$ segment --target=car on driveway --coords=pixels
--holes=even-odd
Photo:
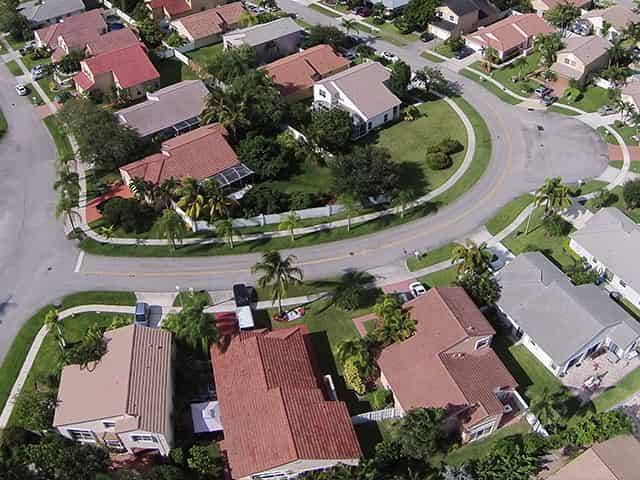
[[[540,102],[547,107],[552,105],[558,98],[558,97],[548,94],[540,98]]]
[[[454,53],[454,58],[458,60],[461,60],[471,55],[471,54],[475,52],[470,48],[466,47],[462,47]]]
[[[540,98],[542,98],[552,93],[552,90],[548,87],[544,85],[541,85],[535,89],[535,95]]]
[[[34,81],[35,80],[36,81],[49,75],[49,69],[41,65],[36,65],[31,71],[31,75]]]
[[[601,106],[599,110],[598,108],[598,113],[603,116],[611,115],[612,114],[616,113],[616,109],[610,105]]]
[[[420,39],[421,41],[426,43],[434,39],[434,35],[432,33],[424,31],[420,36]]]
[[[149,326],[149,304],[145,302],[137,302],[135,309],[135,325]]]
[[[35,48],[35,42],[31,41],[29,42],[28,42],[22,47],[19,50],[20,55],[24,56],[25,55]]]
[[[417,296],[423,295],[427,293],[427,289],[426,288],[422,283],[418,282],[414,282],[409,285],[409,288],[414,297],[419,297]]]
[[[397,292],[396,295],[398,300],[401,305],[406,303],[415,298],[415,296],[410,292]]]
[[[19,84],[15,86],[16,93],[20,96],[26,96],[28,93],[28,88],[23,84]]]
[[[400,60],[398,56],[391,52],[386,51],[382,52],[381,57],[391,63],[395,63],[399,61]]]

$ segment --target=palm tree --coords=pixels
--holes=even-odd
[[[542,392],[541,396],[533,401],[530,406],[531,411],[544,426],[552,430],[565,424],[565,418],[568,410],[567,405],[568,395],[562,390],[551,390],[546,386]]]
[[[53,187],[56,191],[60,190],[69,192],[78,188],[78,182],[76,174],[67,170],[62,170],[58,172],[58,179],[54,182]]]
[[[223,219],[218,220],[215,224],[216,231],[221,234],[228,243],[230,248],[234,248],[234,243],[233,238],[236,233],[236,231],[233,224],[233,220],[228,217]]]
[[[452,264],[459,262],[457,271],[459,276],[467,272],[474,272],[479,274],[486,271],[491,260],[492,256],[491,252],[488,250],[486,242],[483,242],[479,245],[469,239],[463,244],[457,244],[452,250],[452,256],[451,260]]]
[[[366,339],[362,337],[358,337],[356,338],[349,338],[339,343],[336,348],[336,357],[343,365],[350,361],[359,366],[366,366],[372,364],[373,359],[369,349],[369,345]]]
[[[250,13],[248,12],[244,12],[239,18],[238,23],[241,28],[245,28],[250,27],[258,23],[258,18]]]
[[[172,177],[164,180],[162,184],[153,186],[151,194],[154,209],[158,212],[170,207],[173,194],[175,190],[178,186],[178,182]]]
[[[204,109],[201,115],[203,125],[204,124],[219,122],[227,129],[232,138],[236,139],[238,134],[239,129],[249,126],[246,117],[246,105],[244,99],[236,98],[232,98],[218,86],[214,85],[209,91],[206,101]]]
[[[112,237],[115,229],[114,225],[108,225],[106,226],[102,226],[100,229],[100,234],[107,239],[113,238]]]
[[[625,64],[628,56],[627,50],[620,41],[614,43],[607,51],[609,58],[609,67],[616,66],[621,66]]]
[[[264,253],[261,261],[257,262],[252,268],[252,274],[262,273],[257,284],[262,288],[270,287],[272,291],[272,304],[278,302],[279,313],[282,314],[282,299],[286,294],[290,285],[301,283],[303,278],[303,272],[299,267],[293,266],[296,259],[295,255],[290,255],[283,259],[279,251],[275,250],[271,250]]]
[[[400,218],[404,218],[406,208],[410,204],[414,197],[413,192],[404,189],[399,192],[394,201],[395,205],[400,208]]]
[[[300,221],[300,217],[293,211],[291,211],[283,217],[280,222],[279,226],[279,230],[286,230],[289,232],[290,236],[292,242],[295,241],[295,229]]]
[[[548,69],[556,60],[556,52],[562,48],[562,42],[560,36],[556,34],[550,34],[548,35],[540,35],[535,38],[534,43],[535,48],[540,54],[540,60],[542,65]]]
[[[524,70],[527,66],[528,64],[525,57],[519,57],[512,63],[513,67],[517,68],[518,74],[517,79],[518,77],[518,82],[522,80],[524,76]]]
[[[355,198],[351,195],[343,195],[338,198],[338,202],[343,208],[347,218],[347,231],[350,232],[351,226],[351,220],[353,216],[356,212],[359,204]]]
[[[490,73],[492,69],[492,65],[499,57],[498,53],[496,49],[492,47],[488,47],[484,49],[483,55],[485,60],[485,66],[486,70]]]
[[[234,199],[226,196],[220,188],[215,180],[209,180],[203,184],[204,195],[206,199],[206,205],[209,212],[210,220],[217,218],[224,218],[229,216],[230,209],[235,206],[238,206],[238,202]]]
[[[356,21],[352,19],[344,18],[343,18],[341,22],[341,25],[345,30],[348,36],[350,34],[351,30],[354,30],[356,26]]]
[[[149,194],[153,186],[153,184],[141,177],[134,177],[129,183],[129,188],[134,195],[136,199],[140,200],[144,200],[147,194]]]
[[[74,222],[73,217],[79,214],[75,211],[76,203],[75,199],[71,198],[67,191],[62,191],[59,196],[55,211],[56,218],[59,218],[63,214],[67,215],[69,221],[73,232],[77,229]]]
[[[158,222],[157,228],[160,235],[164,238],[169,241],[170,247],[172,251],[176,251],[176,240],[181,240],[187,235],[187,229],[181,217],[172,209],[165,209]]]
[[[66,341],[64,337],[63,333],[60,327],[60,323],[58,321],[58,315],[55,309],[50,309],[45,315],[43,322],[46,327],[50,330],[55,327],[58,341],[59,345],[63,351],[66,346]]]
[[[204,197],[200,191],[200,187],[197,182],[193,177],[184,177],[181,182],[181,186],[176,190],[180,198],[177,203],[177,206],[183,210],[195,223],[200,216],[204,202]]]

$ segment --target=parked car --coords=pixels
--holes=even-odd
[[[431,41],[434,37],[435,36],[431,33],[426,31],[420,35],[420,40],[425,43]]]
[[[407,303],[409,301],[415,298],[415,296],[410,292],[397,292],[396,295],[399,302],[401,304]]]
[[[233,287],[233,296],[235,301],[236,307],[250,306],[251,302],[251,296],[249,290],[247,286],[243,284],[234,284]]]
[[[610,105],[601,106],[599,110],[598,108],[598,113],[603,116],[610,115],[616,113],[616,109]]]
[[[558,97],[548,94],[540,98],[540,102],[547,107],[552,105],[556,100],[557,102]]]
[[[427,293],[427,289],[426,288],[422,283],[418,282],[414,282],[409,285],[409,288],[414,297],[419,297],[417,296],[423,295]]]
[[[356,10],[356,14],[363,17],[367,17],[371,16],[372,12],[371,11],[368,7],[361,7]]]
[[[25,55],[35,48],[35,42],[31,41],[29,42],[27,42],[24,46],[19,49],[19,53],[23,56]]]
[[[149,305],[145,302],[138,302],[136,304],[134,318],[135,316],[135,325],[149,326]]]
[[[399,61],[400,60],[398,56],[392,53],[393,52],[384,51],[381,55],[382,58],[390,62],[391,63],[395,63]]]
[[[623,297],[622,296],[619,292],[615,291],[608,292],[611,299],[619,303],[622,302]]]
[[[462,60],[470,55],[474,52],[473,50],[467,47],[463,47],[454,53],[454,58],[458,60]]]
[[[581,20],[583,19],[578,19],[571,25],[570,30],[574,33],[581,36],[587,36],[591,35],[593,29],[591,23],[587,21]]]
[[[26,86],[23,84],[17,84],[15,88],[16,91],[19,96],[25,96],[28,94],[28,90]]]
[[[542,85],[535,89],[535,95],[540,98],[541,98],[552,93],[552,91],[549,87]]]
[[[382,15],[385,20],[392,20],[396,17],[396,13],[394,9],[386,8],[383,13],[383,15]]]
[[[32,78],[36,81],[49,75],[49,68],[43,65],[37,65],[32,68],[31,73]]]

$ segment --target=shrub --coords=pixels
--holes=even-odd
[[[596,282],[600,276],[596,270],[589,268],[585,261],[580,262],[576,261],[567,271],[568,276],[570,277],[574,284],[579,285],[596,283]]]
[[[112,225],[117,228],[122,228],[127,234],[132,232],[139,233],[147,231],[151,228],[154,218],[154,212],[152,208],[142,204],[137,199],[131,199],[115,198],[108,201],[103,210],[103,218],[107,225]]]
[[[607,207],[613,204],[617,200],[617,196],[607,189],[604,188],[597,191],[595,196],[593,200],[593,208],[599,209]]]
[[[360,395],[364,394],[366,390],[366,386],[365,382],[361,376],[358,368],[355,363],[351,360],[347,360],[343,367],[343,372],[346,382],[356,393]]]
[[[442,151],[436,151],[434,152],[428,152],[426,155],[426,159],[427,165],[431,168],[435,170],[440,170],[448,168],[452,166],[453,162],[449,155]]]
[[[447,137],[438,144],[441,150],[450,155],[463,151],[464,147],[460,141]]]
[[[552,214],[543,219],[542,224],[545,231],[547,235],[555,237],[566,235],[568,234],[572,226],[559,215],[555,214]]]
[[[317,201],[316,197],[313,193],[307,192],[295,192],[291,194],[289,209],[298,210],[304,209],[311,208],[315,206]]]
[[[181,46],[184,45],[185,41],[177,32],[172,32],[167,39],[166,42],[169,46],[174,47],[176,48]]]
[[[247,192],[244,196],[241,201],[245,216],[249,217],[263,214],[278,213],[290,210],[290,199],[288,194],[273,189],[265,185],[258,185]]]
[[[253,171],[260,180],[267,180],[285,177],[285,173],[290,171],[290,163],[287,153],[283,151],[278,143],[275,139],[260,135],[256,135],[243,139],[239,144],[237,150],[239,159]]]
[[[371,393],[370,401],[371,407],[375,410],[379,410],[384,408],[392,402],[393,398],[392,392],[390,390],[382,389],[378,389]]]
[[[637,179],[626,182],[623,187],[623,197],[625,205],[628,209],[631,209],[640,207],[640,179]]]

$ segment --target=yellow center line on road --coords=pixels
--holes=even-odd
[[[489,200],[493,198],[499,189],[504,183],[511,171],[513,150],[512,138],[501,115],[488,103],[483,100],[481,102],[494,113],[503,131],[507,146],[506,166],[496,183],[486,195],[472,207],[453,219],[397,240],[391,241],[374,248],[368,248],[346,254],[298,263],[297,266],[307,266],[335,262],[351,258],[355,256],[364,256],[377,251],[394,248],[423,236],[437,232],[447,228],[462,220],[485,205]],[[107,271],[81,272],[83,275],[90,276],[142,277],[180,277],[220,275],[236,273],[247,273],[251,269],[232,269],[226,270],[191,271],[183,272],[111,272]]]

